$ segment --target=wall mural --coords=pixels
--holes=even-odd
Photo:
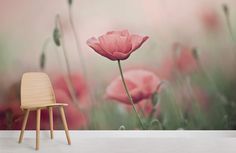
[[[20,107],[20,88],[22,75],[26,72],[44,72],[48,74],[51,80],[57,102],[68,103],[65,111],[69,129],[76,130],[232,130],[236,129],[236,98],[235,94],[236,86],[236,2],[232,0],[225,1],[221,0],[123,0],[116,1],[104,0],[95,1],[91,0],[45,0],[37,1],[23,0],[19,1],[7,0],[1,0],[0,6],[0,130],[17,130],[21,128],[23,117],[23,112]],[[47,110],[43,110],[41,114],[41,129],[45,130],[49,129],[49,114]],[[59,112],[54,108],[54,129],[63,129]],[[35,129],[35,112],[31,112],[26,129]]]

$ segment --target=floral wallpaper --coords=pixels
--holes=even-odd
[[[43,72],[49,75],[57,102],[68,104],[65,111],[68,128],[72,130],[232,130],[236,129],[236,98],[235,94],[236,86],[236,2],[232,0],[127,0],[114,1],[110,0],[45,0],[37,1],[23,0],[19,1],[7,0],[0,0],[0,7],[0,130],[21,130],[24,115],[21,105],[20,85],[22,75],[26,72]],[[45,108],[41,114],[41,129],[49,130],[49,112]],[[63,129],[59,111],[55,107],[53,111],[54,123],[54,129]],[[31,111],[28,120],[26,129],[35,129],[36,125],[35,120],[36,115],[35,111]]]

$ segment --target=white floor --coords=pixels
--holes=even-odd
[[[40,150],[36,152],[45,153],[236,153],[236,131],[70,131],[70,134],[72,142],[71,146],[67,145],[65,136],[63,131],[55,131],[54,136],[54,140],[50,140],[48,131],[41,131],[41,139]],[[17,143],[19,131],[0,131],[0,153],[31,153],[36,151],[34,150],[35,144],[35,131],[26,131],[22,145]]]

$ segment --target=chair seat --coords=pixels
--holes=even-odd
[[[21,106],[22,109],[28,109],[41,108],[53,106],[66,106],[69,104],[63,103],[52,103],[50,104],[41,104],[33,105]]]

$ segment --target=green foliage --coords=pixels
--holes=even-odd
[[[101,129],[106,130],[116,130],[120,128],[120,125],[124,125],[126,130],[136,129],[139,125],[136,115],[132,112],[134,111],[126,112],[128,111],[124,108],[119,106],[122,105],[122,104],[114,102],[102,102],[102,103],[93,108],[89,113],[89,117],[90,121],[88,125],[88,129],[93,130],[97,130]]]
[[[212,83],[210,83],[203,75],[198,75],[191,78],[193,87],[197,85],[199,80],[202,82],[201,86],[206,86],[205,90],[207,91],[208,97],[208,107],[205,108],[199,104],[201,104],[201,99],[197,99],[194,95],[189,95],[192,97],[187,102],[190,104],[188,110],[183,109],[180,104],[182,99],[178,99],[176,94],[177,92],[176,84],[169,84],[164,86],[161,92],[153,94],[151,101],[145,101],[147,102],[151,102],[153,107],[152,111],[148,115],[144,115],[142,112],[146,110],[139,110],[143,122],[146,129],[151,130],[176,130],[180,129],[189,130],[214,130],[231,129],[235,129],[236,125],[235,117],[236,103],[234,102],[229,102],[224,96],[220,96],[216,91],[215,87],[210,87]],[[122,130],[127,130],[136,129],[140,126],[135,115],[131,110],[125,109],[123,104],[116,102],[105,102],[95,108],[94,108],[91,114],[90,119],[89,129],[100,129],[113,130],[117,129]],[[155,114],[157,110],[156,108],[160,102],[161,112],[161,116],[156,116]],[[183,81],[179,86],[183,86]],[[218,80],[217,82],[223,82]],[[218,87],[217,83],[215,86]],[[224,95],[223,91],[221,94]]]
[[[175,130],[181,128],[183,128],[183,122],[184,122],[181,110],[179,106],[177,104],[175,98],[174,93],[171,86],[169,84],[168,86],[164,88],[160,95],[161,97],[161,111],[162,121],[163,129],[170,130]]]

